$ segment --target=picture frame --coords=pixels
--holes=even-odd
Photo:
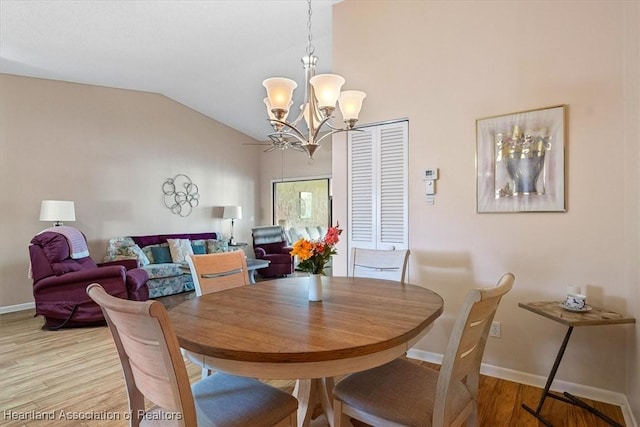
[[[566,105],[557,105],[549,107],[483,118],[476,120],[476,145],[477,213],[554,212],[566,212],[565,187],[565,125]]]

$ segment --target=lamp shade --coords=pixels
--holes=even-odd
[[[41,204],[40,221],[52,221],[56,222],[67,221],[75,221],[75,210],[73,201],[43,200]]]
[[[345,82],[344,78],[335,74],[320,74],[311,78],[309,81],[313,87],[317,102],[320,109],[328,107],[336,108],[335,107],[342,86]]]
[[[352,90],[341,92],[338,99],[339,105],[344,121],[353,120],[357,120],[361,109],[363,100],[366,96],[365,92],[359,91]]]
[[[304,103],[304,104],[300,106],[300,108],[303,112],[303,116],[309,130],[310,129],[316,129],[318,125],[320,120],[318,120],[315,114],[312,115],[309,110],[309,103]]]
[[[263,81],[263,86],[266,88],[268,101],[272,109],[288,110],[292,100],[293,91],[297,87],[297,83],[290,79],[278,77],[270,78]]]
[[[277,119],[272,110],[272,107],[267,96],[263,100],[263,101],[266,106],[266,108],[268,113],[269,119],[273,120]],[[290,108],[293,103],[293,101],[289,102],[289,106],[284,114],[284,115],[279,119],[284,121],[287,118],[289,111]]]
[[[223,212],[223,218],[232,219],[241,219],[242,217],[242,210],[241,206],[225,206]]]

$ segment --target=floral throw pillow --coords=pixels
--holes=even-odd
[[[133,257],[138,260],[140,265],[145,266],[150,264],[150,261],[146,255],[138,245],[134,244],[135,245],[125,247],[120,249],[120,250],[124,255]]]
[[[211,253],[227,252],[228,250],[228,244],[227,240],[220,239],[218,240],[212,239],[208,239],[206,242],[206,252],[210,254]]]

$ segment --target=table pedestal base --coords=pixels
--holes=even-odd
[[[614,427],[624,427],[617,422],[591,406],[567,392],[564,392],[564,397],[549,393],[550,388],[565,351],[573,329],[571,325],[568,329],[557,355],[536,410],[534,410],[525,404],[521,404],[523,408],[534,416],[548,427],[553,427],[552,423],[541,415],[541,411],[545,400],[548,397],[578,406],[589,411]]]
[[[334,380],[331,376],[330,378],[304,379],[297,379],[293,394],[299,402],[298,411],[298,426],[303,427],[308,427],[311,421],[313,411],[317,403],[321,404],[330,426],[333,426],[333,399],[332,392],[334,385]]]

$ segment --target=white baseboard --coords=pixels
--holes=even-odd
[[[620,406],[627,426],[630,427],[639,427],[630,408],[629,402],[625,394],[610,391],[565,381],[554,380],[551,387],[552,391],[562,392],[566,391],[585,398],[615,405]],[[546,383],[547,378],[540,376],[490,365],[482,363],[480,372],[485,375],[535,387],[544,388]],[[437,364],[442,364],[443,355],[435,353],[414,349],[410,349],[407,353],[408,357],[427,362]]]
[[[2,314],[14,312],[31,309],[35,308],[35,302],[29,302],[31,303],[26,303],[8,306],[6,306],[0,307],[0,314]]]

